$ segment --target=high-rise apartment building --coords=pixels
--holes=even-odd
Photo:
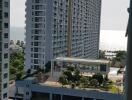
[[[8,47],[9,43],[9,31],[10,25],[9,21],[10,15],[10,0],[0,0],[0,100],[8,100],[8,92],[9,76],[9,51]]]
[[[26,2],[26,36],[25,61],[25,70],[32,68],[32,69],[36,69],[40,67],[44,67],[45,64],[52,59],[57,57],[60,56],[67,56],[68,48],[68,29],[69,15],[71,16],[71,41],[70,39],[71,45],[71,56],[73,57],[88,58],[96,58],[98,57],[99,45],[100,25],[101,5],[101,0],[28,0]],[[71,14],[69,14],[69,1],[71,1],[72,5],[71,6]]]

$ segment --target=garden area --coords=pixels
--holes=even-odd
[[[91,76],[85,76],[81,75],[81,74],[78,68],[74,67],[69,67],[64,71],[63,72],[61,76],[60,76],[58,81],[62,86],[63,87],[70,87],[74,89],[80,89],[87,90],[92,89],[102,91],[107,91],[113,93],[119,93],[121,92],[119,88],[114,85],[114,82],[113,82],[107,78],[107,75],[105,75],[105,76],[99,73],[97,73]]]

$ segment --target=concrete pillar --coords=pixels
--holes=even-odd
[[[63,100],[63,95],[61,95],[61,100]]]
[[[52,93],[50,93],[50,100],[52,100]]]
[[[126,66],[125,81],[125,93],[124,98],[125,96],[124,100],[132,100],[132,76],[131,78],[132,74],[132,60],[131,62],[132,56],[132,0],[130,0],[130,8],[128,10],[129,14],[129,18],[127,30],[128,39],[127,50],[127,61]]]
[[[53,72],[54,64],[54,60],[51,60],[51,75],[53,78]]]

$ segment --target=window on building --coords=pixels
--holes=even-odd
[[[8,43],[4,43],[4,48],[8,48]]]
[[[0,19],[2,19],[2,11],[0,11]]]
[[[34,65],[34,69],[37,69],[35,70],[39,69],[39,66],[38,65]]]
[[[27,87],[29,87],[28,83],[26,86]]]
[[[34,9],[34,6],[32,4],[32,9]]]
[[[4,93],[3,96],[4,99],[7,98],[7,93]]]
[[[8,2],[4,2],[4,7],[9,7],[9,3]]]
[[[34,40],[39,40],[39,36],[34,36]]]
[[[4,75],[4,79],[6,79],[8,77],[8,73],[5,73]]]
[[[5,19],[6,18],[8,18],[8,13],[6,11],[4,14]]]
[[[39,64],[39,63],[37,59],[34,59],[34,64]]]
[[[0,62],[2,59],[2,53],[0,53]]]
[[[38,48],[34,48],[34,52],[38,52]]]
[[[2,49],[2,42],[0,42],[0,52]]]
[[[4,33],[4,38],[8,38],[8,33]]]
[[[0,31],[2,28],[2,22],[0,20]]]
[[[26,95],[29,95],[29,92],[26,92]]]
[[[33,51],[33,48],[31,48],[31,51]]]
[[[35,3],[40,3],[41,0],[35,0]]]
[[[34,58],[38,58],[38,54],[34,54]]]
[[[34,42],[34,46],[38,46],[40,44],[38,42]]]
[[[4,28],[8,28],[8,23],[4,23]]]
[[[0,32],[0,40],[2,37],[2,32]]]
[[[3,88],[7,88],[7,83],[4,83],[3,86]]]
[[[4,56],[5,59],[8,58],[8,53],[5,53]]]
[[[8,63],[5,63],[4,65],[4,69],[7,69],[8,67]]]

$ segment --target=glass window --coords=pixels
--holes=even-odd
[[[39,64],[39,63],[37,59],[34,59],[34,64]]]
[[[4,23],[4,28],[8,28],[8,23]]]
[[[6,18],[8,18],[8,13],[6,11],[4,14],[5,19]]]
[[[8,48],[8,43],[4,43],[4,48]]]
[[[8,38],[8,33],[4,33],[4,38]]]
[[[2,11],[0,11],[0,19],[2,19]]]
[[[29,92],[26,92],[26,95],[29,95]]]
[[[3,98],[7,98],[7,93],[4,93],[3,96]]]
[[[38,52],[38,48],[34,48],[34,52]]]
[[[40,0],[35,0],[35,3],[40,3],[42,1]]]
[[[34,42],[34,46],[38,46],[40,44],[38,42]]]
[[[4,2],[4,6],[7,7],[9,6],[9,3],[8,2]]]
[[[38,58],[38,54],[34,54],[34,58]]]
[[[0,20],[0,30],[2,30],[2,22]]]
[[[7,88],[7,83],[4,83],[3,86],[3,88]]]
[[[7,69],[8,67],[8,63],[5,63],[4,65],[4,69]]]
[[[8,74],[6,72],[4,75],[4,79],[8,77]]]
[[[4,56],[5,59],[8,58],[8,53],[5,53]]]
[[[4,93],[3,96],[3,98],[7,98],[7,93]]]

